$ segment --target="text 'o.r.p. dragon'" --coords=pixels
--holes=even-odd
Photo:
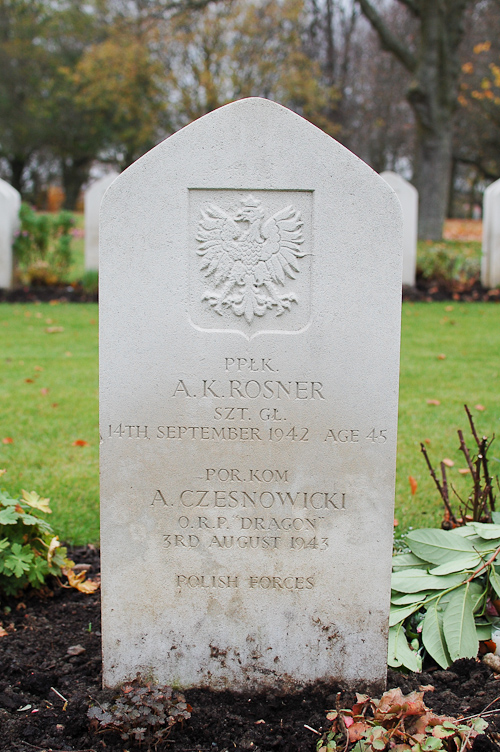
[[[298,303],[295,293],[282,294],[278,286],[284,286],[288,278],[294,279],[299,270],[298,261],[306,255],[301,249],[303,240],[301,214],[291,205],[276,212],[265,221],[265,211],[260,201],[251,195],[240,201],[240,209],[231,214],[213,203],[208,203],[202,208],[196,239],[199,244],[198,255],[202,257],[201,268],[207,278],[211,277],[215,289],[206,290],[202,298],[221,316],[228,309],[238,316],[243,316],[250,325],[255,315],[261,317],[269,310],[275,310],[277,317],[291,308],[291,302]]]

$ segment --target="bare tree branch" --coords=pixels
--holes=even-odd
[[[420,6],[420,0],[399,0],[399,2],[407,7],[412,13],[416,17],[421,17]]]
[[[358,0],[363,13],[379,36],[383,48],[393,53],[410,72],[415,72],[417,65],[417,60],[404,44],[395,36],[387,26],[382,17],[374,7],[369,0]]]

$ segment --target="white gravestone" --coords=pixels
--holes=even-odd
[[[0,178],[0,289],[9,289],[12,283],[13,261],[13,252],[12,248],[16,232],[20,230],[19,211],[21,204],[21,197],[18,191],[7,182]]]
[[[101,202],[105,192],[112,183],[118,176],[118,172],[111,172],[93,183],[84,193],[84,230],[85,234],[84,245],[85,270],[99,270],[99,214]]]
[[[391,186],[396,193],[401,204],[403,215],[403,263],[402,282],[404,285],[415,286],[416,278],[417,249],[418,229],[418,191],[413,185],[397,173],[390,171],[381,172],[381,177]]]
[[[287,690],[321,678],[381,689],[385,683],[392,544],[399,360],[402,215],[398,200],[385,181],[344,147],[293,112],[266,99],[246,99],[228,105],[183,128],[128,168],[107,191],[101,211],[101,526],[104,684],[112,687],[140,673],[161,683],[242,690],[270,687]]]
[[[481,268],[481,281],[483,286],[487,288],[492,288],[500,285],[500,179],[489,185],[485,191],[483,201],[483,234]]]

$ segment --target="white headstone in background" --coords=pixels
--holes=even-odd
[[[386,182],[344,147],[291,111],[265,99],[246,99],[228,105],[183,128],[128,168],[108,190],[101,211],[100,342],[101,517],[104,683],[112,687],[140,673],[163,684],[254,690],[267,687],[290,689],[321,678],[381,689],[385,685],[393,523],[399,359],[402,219],[400,204]]]
[[[7,182],[0,178],[0,289],[5,289],[10,287],[12,283],[13,261],[13,255],[12,248],[16,232],[20,229],[19,212],[21,204],[21,197],[18,191]]]
[[[85,235],[84,246],[85,270],[99,270],[99,213],[101,202],[105,192],[114,180],[118,177],[119,173],[113,171],[93,183],[84,193],[84,219]]]
[[[481,268],[481,281],[483,286],[487,288],[492,288],[500,285],[500,179],[488,186],[484,193],[483,204],[483,234]]]
[[[418,231],[418,191],[413,185],[397,173],[390,171],[381,172],[381,177],[391,186],[396,193],[401,204],[403,212],[403,264],[402,281],[404,285],[415,286],[416,278],[417,247]]]

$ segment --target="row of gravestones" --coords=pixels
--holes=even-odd
[[[394,172],[387,171],[380,174],[395,191],[403,209],[404,227],[402,284],[410,286],[415,286],[416,274],[418,214],[418,193],[412,184]],[[481,267],[481,279],[483,286],[489,289],[500,285],[500,179],[488,187],[484,193],[483,216],[483,241]],[[12,279],[12,245],[15,233],[19,228],[18,212],[21,200],[19,193],[6,182],[0,179],[0,289],[9,287]],[[105,192],[111,184],[118,176],[118,172],[111,172],[92,184],[84,196],[85,226],[85,269],[98,271],[99,266],[99,208]]]

